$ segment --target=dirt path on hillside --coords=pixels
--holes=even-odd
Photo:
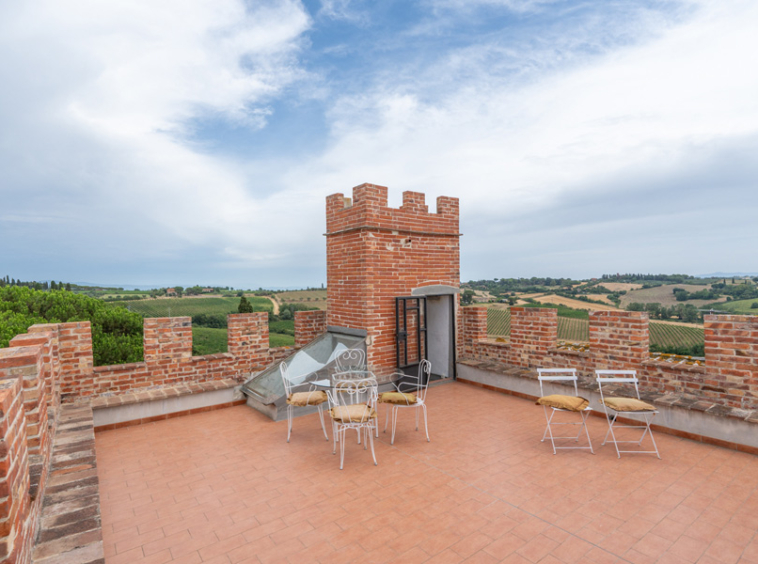
[[[620,311],[620,309],[614,306],[590,303],[555,295],[548,295],[534,298],[534,300],[544,304],[558,304],[577,309],[592,311]]]
[[[265,296],[272,302],[273,306],[273,314],[275,315],[279,315],[280,310],[280,306],[278,301],[275,297]]]

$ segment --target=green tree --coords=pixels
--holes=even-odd
[[[143,333],[143,320],[139,314],[127,311],[123,306],[112,307],[100,300],[81,295],[59,290],[47,292],[34,290],[27,287],[18,286],[12,287],[0,288],[0,347],[7,347],[10,340],[16,335],[24,332],[32,325],[39,323],[56,323],[87,320],[91,322],[93,353],[95,365],[117,364],[140,361],[143,357],[142,337]]]
[[[249,302],[245,296],[241,296],[238,308],[238,313],[253,313],[254,309],[253,310],[253,305]]]
[[[461,296],[461,304],[467,305],[472,303],[475,292],[472,290],[466,289]]]

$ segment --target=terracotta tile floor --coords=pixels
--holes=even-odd
[[[758,563],[758,458],[657,433],[662,461],[650,455],[628,455],[618,460],[611,446],[599,447],[606,430],[605,419],[591,418],[590,430],[597,452],[561,451],[554,457],[548,444],[539,442],[545,425],[542,410],[531,402],[457,383],[429,390],[431,443],[413,429],[412,414],[402,414],[395,446],[382,434],[376,446],[379,465],[374,467],[369,453],[353,441],[348,444],[343,472],[324,439],[315,415],[296,419],[291,444],[286,443],[286,422],[274,423],[248,407],[243,406],[96,434],[96,444],[102,503],[103,534],[107,564],[142,563],[346,563],[350,562],[603,563]]]

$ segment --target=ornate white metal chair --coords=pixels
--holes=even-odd
[[[609,427],[602,445],[606,444],[610,435],[619,459],[621,453],[644,453],[655,454],[660,459],[660,455],[650,426],[652,419],[658,412],[655,407],[641,400],[638,387],[638,381],[635,370],[595,370],[601,398],[601,403],[604,407]],[[603,390],[604,384],[633,384],[636,398],[618,397],[605,397]],[[617,440],[615,430],[620,428],[643,430],[639,441]],[[619,444],[635,443],[640,447],[644,438],[649,434],[654,450],[619,450]],[[643,425],[617,425],[617,418],[619,414],[626,418],[633,416],[641,417]]]
[[[340,353],[335,359],[337,371],[338,372],[342,373],[354,371],[366,371],[366,355],[364,351],[360,349],[347,349]]]
[[[345,435],[347,431],[353,429],[357,431],[360,438],[360,431],[364,432],[364,450],[370,444],[374,464],[377,465],[373,440],[373,434],[377,413],[373,406],[376,404],[376,400],[378,388],[377,381],[375,377],[357,378],[335,374],[333,378],[333,386],[328,393],[330,409],[329,413],[333,423],[333,454],[336,454],[337,441],[340,445],[340,469],[343,469],[345,444]]]
[[[290,381],[287,364],[283,362],[279,365],[285,392],[287,406],[288,426],[287,442],[289,442],[292,430],[292,412],[294,407],[299,407],[316,406],[317,408],[323,432],[328,442],[328,437],[325,426],[322,406],[328,399],[327,395],[324,391],[318,390],[315,386],[311,385],[308,391],[298,392],[293,393],[292,388],[292,382]]]
[[[557,454],[557,449],[589,449],[593,455],[594,451],[586,425],[587,419],[592,410],[587,399],[578,396],[576,369],[550,369],[538,368],[538,377],[540,388],[540,397],[536,403],[542,405],[546,420],[546,427],[541,442],[549,437],[553,450],[553,454]],[[547,382],[573,382],[574,395],[553,394],[545,396],[543,384]],[[552,429],[552,425],[579,425],[580,428],[576,436],[555,436]],[[586,435],[589,446],[556,446],[555,439],[572,439],[578,442],[583,430]],[[572,412],[579,413],[582,421],[572,422],[555,422],[554,418],[558,412]]]
[[[431,363],[427,360],[422,360],[419,364],[417,377],[403,374],[398,383],[393,384],[397,390],[380,394],[378,399],[379,403],[384,403],[389,405],[384,431],[386,431],[391,411],[392,421],[392,433],[391,444],[394,444],[398,414],[401,408],[405,409],[411,408],[416,410],[416,430],[419,430],[419,412],[423,411],[426,436],[429,443],[430,439],[428,431],[428,422],[426,400],[427,391],[431,372]]]

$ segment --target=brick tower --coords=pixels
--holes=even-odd
[[[423,193],[404,191],[402,206],[398,209],[388,208],[387,187],[363,184],[354,188],[352,201],[341,194],[327,196],[327,274],[328,296],[327,325],[367,330],[368,363],[377,368],[394,369],[396,364],[395,297],[410,296],[414,289],[438,285],[460,288],[459,212],[458,198],[437,197],[437,213],[429,213]]]

